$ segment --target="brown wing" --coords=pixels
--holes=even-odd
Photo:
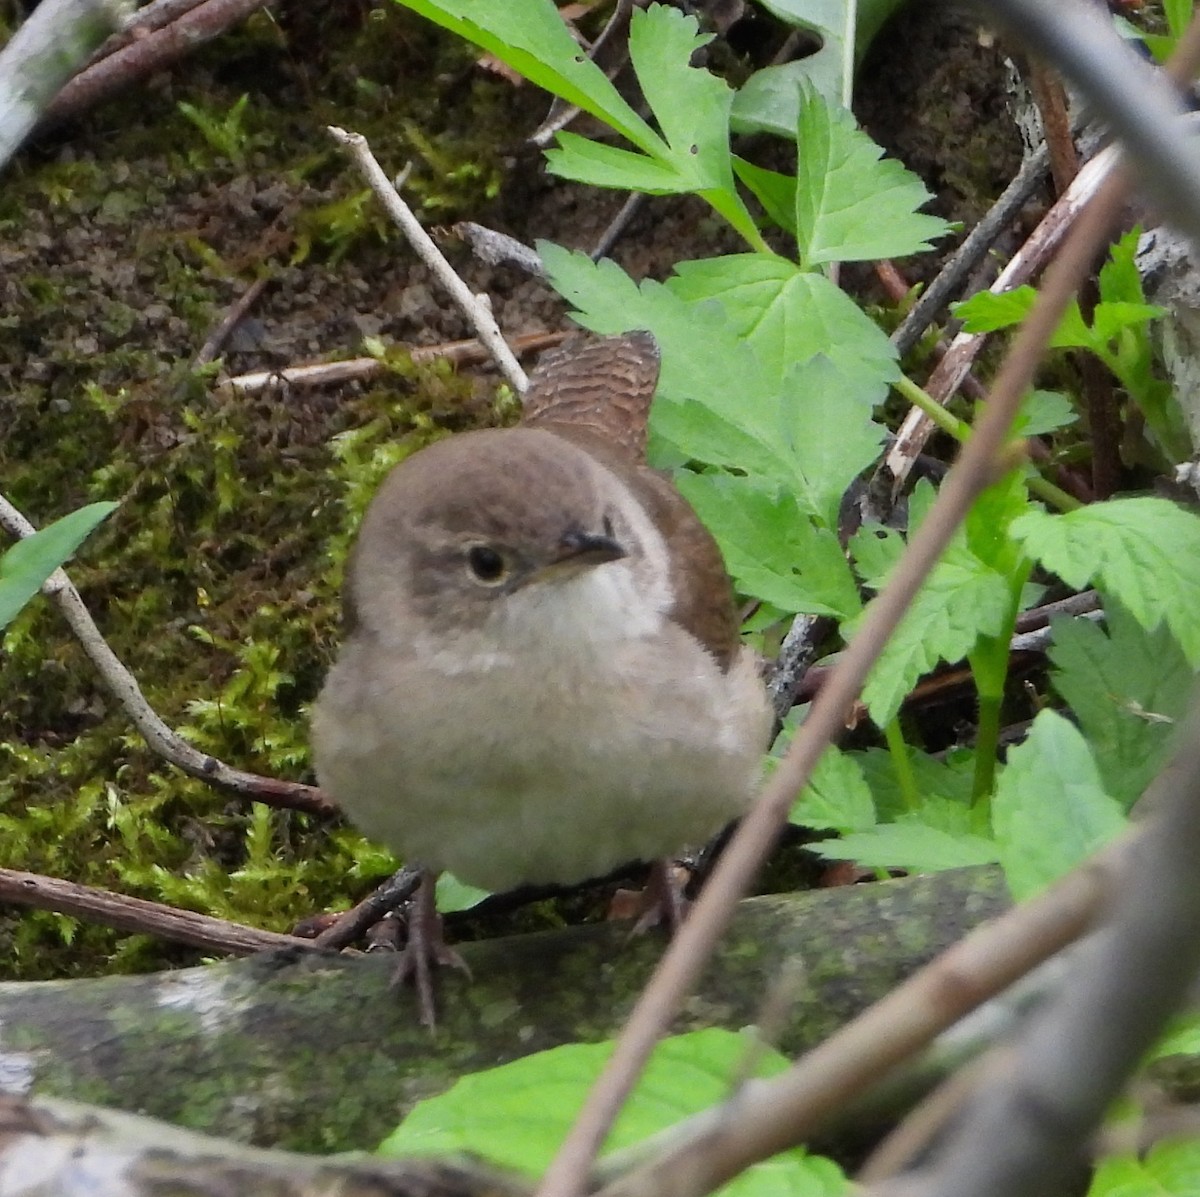
[[[524,399],[522,422],[524,426],[565,425],[593,436],[630,463],[642,463],[645,459],[648,412],[659,374],[660,360],[658,347],[650,332],[639,331],[606,338],[575,336],[542,356]]]
[[[739,627],[732,586],[716,542],[694,511],[669,479],[645,466],[637,467],[627,479],[635,493],[642,501],[666,541],[673,566],[671,580],[675,598],[671,618],[700,641],[714,656],[724,670],[728,670],[740,646]]]

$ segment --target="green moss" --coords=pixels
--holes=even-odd
[[[384,472],[405,454],[471,419],[458,416],[473,389],[444,364],[415,367],[402,357],[379,385],[328,392],[235,396],[215,389],[213,368],[196,372],[190,359],[233,300],[267,263],[282,273],[303,248],[308,279],[345,257],[357,278],[384,279],[395,269],[389,231],[323,126],[334,122],[362,130],[386,164],[418,158],[407,194],[442,219],[455,218],[495,189],[512,123],[508,85],[474,76],[466,48],[388,3],[373,7],[315,5],[276,21],[264,12],[190,61],[168,94],[140,89],[89,118],[64,146],[45,146],[10,169],[0,203],[6,258],[0,277],[0,381],[5,393],[0,468],[4,493],[38,525],[96,498],[120,499],[121,507],[88,542],[71,572],[98,624],[163,718],[196,746],[242,769],[308,781],[307,712],[335,650],[341,568],[353,527]],[[46,599],[36,599],[5,634],[0,668],[0,865],[69,879],[281,931],[315,910],[344,907],[393,865],[388,856],[338,825],[233,799],[177,772],[150,754]],[[19,979],[141,969],[194,960],[197,954],[42,911],[0,921],[0,948]],[[247,91],[234,131],[239,168],[175,108],[179,99],[224,119]],[[341,328],[329,351],[357,352]],[[283,194],[274,207],[255,201],[277,184]],[[331,288],[329,327],[342,315]]]

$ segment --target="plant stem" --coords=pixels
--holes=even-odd
[[[922,388],[906,376],[902,375],[892,385],[896,391],[930,418],[940,429],[956,439],[960,444],[965,443],[971,433],[970,425],[954,416],[938,403]],[[1083,505],[1072,496],[1037,473],[1032,471],[1025,481],[1029,491],[1059,511],[1071,511],[1079,508]]]
[[[884,729],[888,749],[899,787],[905,806],[910,811],[918,808],[920,804],[920,794],[904,737],[900,726],[899,717],[895,716],[887,724]]]

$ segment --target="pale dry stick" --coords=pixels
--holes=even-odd
[[[59,90],[98,44],[133,14],[133,0],[46,0],[20,27],[0,52],[0,167],[4,166],[41,118]]]
[[[680,1197],[711,1191],[754,1163],[806,1141],[895,1066],[909,1060],[962,1017],[998,995],[1092,928],[1126,876],[1129,859],[1140,833],[1132,830],[1098,853],[1049,890],[975,930],[800,1059],[786,1074],[748,1082],[729,1103],[704,1111],[664,1133],[657,1141],[667,1147],[651,1156],[643,1143],[605,1159],[597,1171],[603,1184],[594,1197]]]
[[[147,934],[204,950],[240,955],[285,948],[319,952],[323,947],[314,940],[266,931],[216,918],[63,880],[0,867],[0,901],[62,913],[132,933]]]
[[[782,761],[730,843],[699,898],[691,916],[671,944],[634,1009],[614,1051],[539,1189],[539,1197],[580,1197],[593,1159],[653,1048],[710,958],[740,899],[777,838],[793,802],[829,742],[840,732],[870,669],[976,497],[1006,466],[1004,445],[1022,397],[1044,350],[1069,302],[1088,271],[1097,247],[1108,233],[1124,193],[1122,182],[1110,182],[1086,209],[1045,278],[1038,299],[1014,341],[972,435],[946,479],[929,514],[911,540],[888,585],[868,607],[863,620]]]
[[[258,371],[222,379],[220,387],[238,394],[255,395],[277,385],[293,388],[310,388],[368,379],[385,372],[388,368],[387,363],[372,357],[361,357],[343,361],[288,367],[270,371]],[[465,339],[432,346],[413,347],[408,353],[414,364],[445,358],[460,366],[476,364],[491,359],[479,339]],[[514,346],[519,354],[537,352],[558,345],[571,334],[564,332],[524,334],[513,338]]]
[[[337,807],[316,787],[264,777],[238,770],[193,747],[172,730],[151,707],[140,690],[137,681],[105,641],[78,592],[63,569],[59,568],[45,582],[40,591],[56,603],[109,693],[127,713],[153,752],[188,774],[221,789],[279,808],[300,810],[317,815],[336,814]],[[16,537],[26,538],[37,529],[0,494],[0,525]]]
[[[1083,208],[1108,176],[1116,159],[1116,151],[1108,148],[1083,166],[1071,184],[989,288],[992,294],[1002,294],[1028,281],[1039,272],[1073,226]],[[954,337],[925,385],[926,392],[943,406],[956,393],[986,341],[987,334],[960,332]],[[883,468],[890,481],[893,496],[900,492],[934,428],[933,421],[917,407],[912,407],[908,413],[884,459]]]
[[[472,324],[479,338],[487,347],[498,368],[516,394],[523,395],[528,387],[527,376],[507,344],[488,306],[473,294],[454,271],[381,168],[364,137],[334,126],[327,126],[332,138],[348,150],[367,182],[414,249],[447,290],[461,311]]]

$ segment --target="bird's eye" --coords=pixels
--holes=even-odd
[[[475,545],[468,550],[467,557],[468,568],[475,580],[485,585],[494,586],[504,581],[508,572],[507,563],[501,553],[486,545]]]

